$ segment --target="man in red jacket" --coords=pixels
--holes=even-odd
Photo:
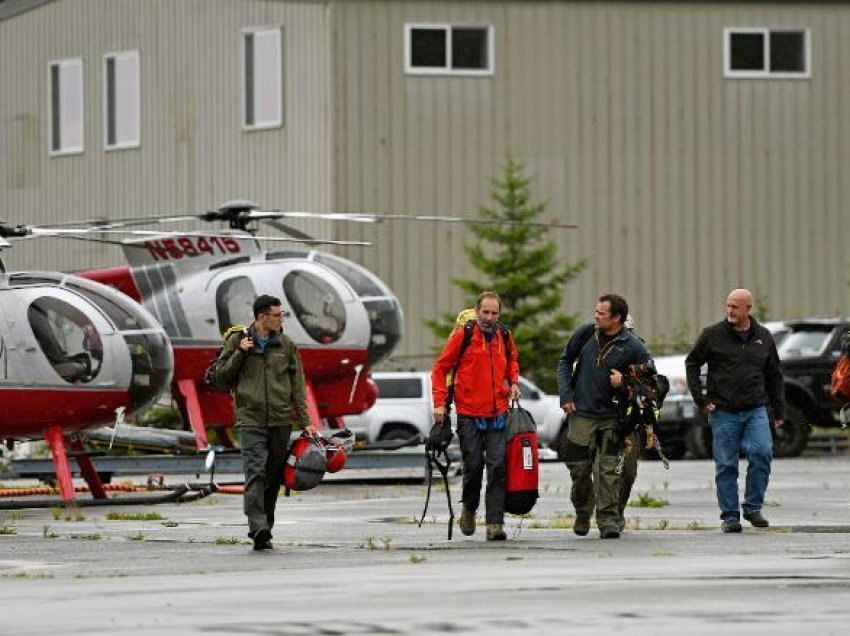
[[[505,491],[505,454],[506,450],[505,417],[510,401],[520,398],[518,352],[510,332],[498,323],[501,307],[500,297],[494,292],[483,292],[477,299],[471,337],[465,350],[461,352],[466,327],[457,329],[451,335],[434,365],[432,373],[432,392],[435,422],[442,422],[446,416],[448,395],[447,375],[456,368],[453,381],[454,400],[457,413],[457,432],[461,448],[463,464],[463,509],[459,522],[460,530],[467,536],[474,534],[485,463],[487,468],[487,485],[485,497],[487,540],[502,541],[507,538],[503,528]]]

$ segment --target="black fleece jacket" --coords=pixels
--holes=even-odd
[[[723,410],[739,411],[770,404],[773,419],[785,419],[784,384],[775,343],[770,332],[750,317],[751,325],[747,332],[738,332],[725,320],[705,328],[685,360],[688,386],[695,402],[701,409],[711,402]],[[700,379],[700,370],[704,363],[708,365],[707,391],[704,396]]]

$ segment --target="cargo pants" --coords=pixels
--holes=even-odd
[[[597,525],[600,529],[619,528],[621,512],[621,475],[617,474],[618,455],[624,446],[619,438],[617,419],[592,419],[574,415],[570,419],[566,446],[564,450],[564,460],[572,478],[571,499],[578,518],[591,519],[595,508]],[[636,455],[634,455],[634,474],[636,474]]]
[[[253,538],[259,530],[264,529],[271,531],[274,525],[276,503],[283,480],[283,474],[291,431],[291,426],[271,426],[267,427],[243,425],[239,427],[241,453],[245,478],[243,502],[244,514],[248,517],[249,537]]]

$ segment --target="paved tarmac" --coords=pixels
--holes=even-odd
[[[247,540],[240,496],[217,494],[195,503],[157,506],[30,510],[0,513],[0,634],[14,636],[41,634],[224,634],[249,635],[340,634],[795,634],[846,634],[850,617],[850,458],[776,460],[764,511],[773,525],[767,531],[746,527],[740,536],[720,533],[710,461],[675,461],[667,471],[657,462],[642,462],[633,496],[666,501],[665,507],[629,507],[629,528],[620,540],[600,540],[595,529],[584,539],[572,534],[568,474],[560,463],[542,465],[542,498],[529,518],[508,520],[509,542],[485,543],[482,532],[446,541],[447,508],[444,491],[436,489],[424,526],[413,523],[423,507],[424,485],[333,483],[279,502],[274,551],[254,552]],[[108,513],[156,513],[161,519],[107,520]],[[459,480],[452,481],[453,499],[459,499]]]

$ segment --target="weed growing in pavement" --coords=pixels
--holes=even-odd
[[[392,542],[392,538],[388,536],[386,536],[381,538],[381,541],[383,545],[383,549],[386,551],[392,550],[393,549]]]
[[[365,538],[360,547],[364,548],[368,548],[370,550],[377,550],[377,542],[374,536],[370,536]]]
[[[415,554],[411,554],[409,558],[409,562],[412,564],[418,564],[423,563],[426,561],[426,557],[417,555]]]
[[[51,508],[51,513],[54,520],[56,521],[60,520],[60,519],[62,515],[62,511],[61,507],[56,506]]]
[[[162,521],[167,519],[157,512],[131,513],[113,512],[107,512],[106,518],[107,520],[116,521]]]
[[[658,499],[651,496],[649,492],[639,493],[637,498],[629,501],[628,505],[632,507],[645,508],[660,508],[669,505],[668,500]]]
[[[600,551],[597,555],[598,558],[606,558],[611,557],[613,556],[612,552],[608,551]]]
[[[34,573],[28,572],[20,572],[15,574],[6,574],[2,575],[2,578],[29,579],[53,579],[54,575],[49,573],[39,572]]]
[[[43,538],[48,539],[57,538],[59,535],[51,530],[51,525],[45,524],[42,529],[43,534]]]
[[[17,534],[17,530],[13,526],[5,525],[0,525],[0,535],[13,535]]]
[[[556,511],[552,519],[551,520],[545,519],[536,520],[529,524],[528,528],[535,529],[571,529],[574,524],[575,518],[574,514],[562,511]]]
[[[692,531],[699,530],[703,530],[704,526],[702,522],[698,520],[695,520],[688,523],[685,527],[686,530]]]
[[[670,523],[668,519],[660,519],[656,525],[656,529],[659,530],[664,530],[668,528]]]
[[[660,549],[652,552],[652,556],[657,557],[662,557],[673,556],[673,553],[665,549]]]
[[[172,521],[162,521],[161,525],[170,528],[177,527],[180,525],[176,522]]]
[[[71,534],[69,539],[76,540],[82,540],[97,541],[102,539],[104,537],[98,533],[90,533],[88,534]]]
[[[23,514],[19,511],[14,511],[9,514],[8,519],[8,520],[13,521],[19,521],[23,519]]]
[[[216,545],[246,545],[251,543],[250,541],[243,539],[235,537],[218,537],[214,540]]]
[[[127,539],[133,541],[144,541],[147,539],[147,535],[146,535],[140,531],[134,535],[131,535],[127,536]]]

